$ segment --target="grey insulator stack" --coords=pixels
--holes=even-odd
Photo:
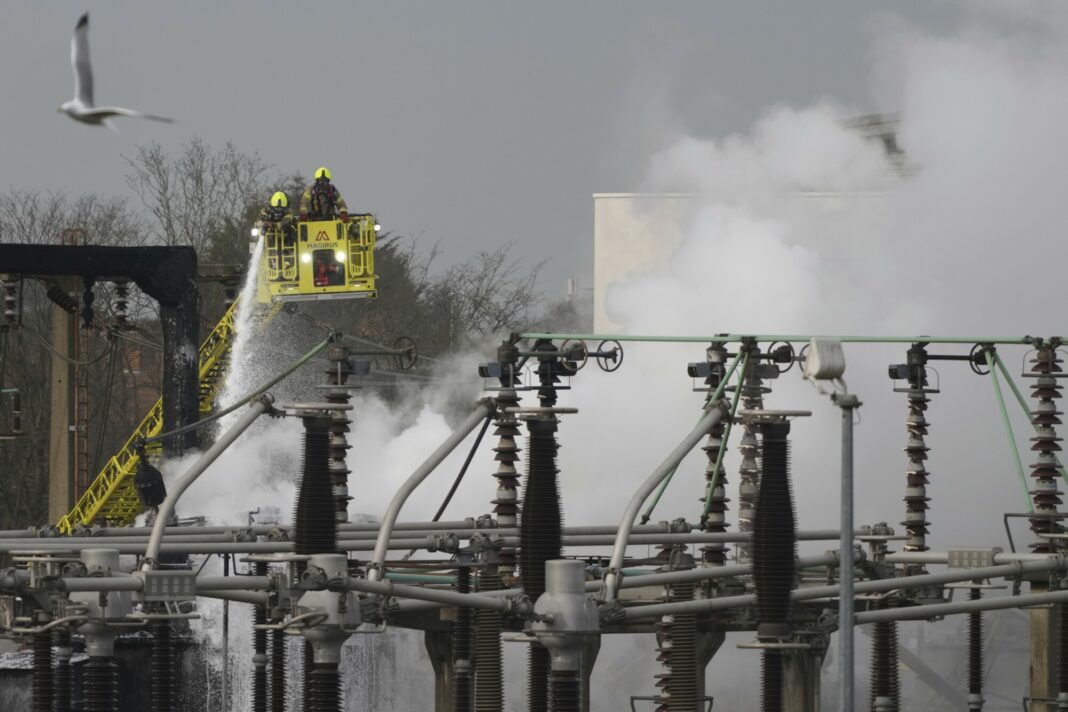
[[[1054,544],[1049,538],[1040,538],[1044,534],[1059,533],[1063,531],[1056,518],[1062,501],[1058,487],[1059,471],[1056,453],[1061,450],[1060,439],[1055,428],[1062,423],[1056,400],[1061,396],[1059,379],[1063,374],[1058,353],[1052,346],[1047,345],[1038,349],[1031,361],[1031,370],[1024,376],[1035,379],[1032,387],[1032,395],[1037,402],[1031,415],[1036,434],[1031,438],[1032,444],[1031,450],[1037,455],[1031,467],[1033,482],[1032,494],[1034,514],[1030,519],[1030,526],[1033,533],[1040,537],[1030,545],[1034,553],[1054,553]]]
[[[556,462],[558,446],[556,438],[557,421],[554,416],[528,419],[528,462],[525,493],[520,521],[520,550],[519,554],[522,586],[525,594],[534,601],[545,592],[545,562],[561,558],[562,551],[562,518]],[[529,649],[528,668],[528,711],[533,712],[545,712],[548,708],[550,657],[548,651],[540,645],[532,644]],[[540,407],[553,407],[557,401],[556,384],[558,380],[555,357],[547,357],[540,360],[538,370],[540,385],[538,392]],[[534,350],[556,350],[551,341],[543,340],[535,344]]]
[[[657,675],[658,701],[657,712],[691,711],[695,709],[697,702],[697,615],[691,612],[664,616],[657,623],[658,654],[657,659],[665,670]],[[665,600],[670,602],[693,600],[695,587],[693,583],[673,584]]]
[[[340,685],[338,665],[318,663],[313,665],[310,682],[311,697],[306,696],[306,712],[340,712]],[[310,655],[310,651],[306,649],[306,655]]]
[[[318,414],[302,416],[305,429],[302,476],[298,492],[293,531],[295,553],[305,555],[324,553],[337,553],[337,520],[331,514],[335,509],[329,469],[331,416]],[[303,690],[305,705],[308,710],[315,710],[311,705],[315,695],[323,696],[323,686],[329,671],[323,671],[316,679],[312,645],[305,639],[303,646]],[[306,569],[306,562],[296,562],[295,568],[298,575]]]
[[[797,537],[796,524],[789,473],[789,424],[786,420],[761,423],[762,442],[761,455],[761,476],[755,511],[752,559],[758,622],[757,637],[763,643],[779,643],[790,636],[791,591],[795,585]],[[784,677],[782,651],[775,649],[764,649],[762,653],[762,712],[783,712],[783,685]]]
[[[151,696],[154,712],[172,712],[177,709],[175,680],[176,674],[176,656],[173,635],[173,623],[167,620],[152,621],[150,628],[152,636],[152,650],[151,669],[152,673]]]
[[[0,326],[4,330],[18,327],[20,319],[20,298],[19,294],[20,280],[17,278],[9,280],[0,279],[0,292],[2,292],[3,304],[3,321]]]
[[[474,712],[501,712],[503,708],[503,679],[501,642],[502,616],[500,612],[492,610],[478,610],[475,615],[476,623],[474,637],[475,652],[474,683]],[[490,567],[479,575],[479,592],[487,592],[501,589],[500,579],[495,567]]]
[[[982,695],[983,687],[983,614],[977,611],[969,614],[968,645],[968,667],[969,693],[968,698],[969,710],[974,711],[983,710],[983,699]],[[982,596],[982,591],[977,587],[969,590],[969,600],[978,601]]]
[[[305,427],[302,477],[299,490],[294,521],[294,549],[297,554],[337,553],[337,522],[330,514],[335,510],[329,470],[330,444],[332,419],[328,416],[319,415],[302,417]]]
[[[758,458],[760,450],[760,444],[758,439],[759,425],[752,423],[746,423],[738,445],[741,458],[739,469],[738,512],[738,528],[740,532],[752,532],[756,500],[760,485],[760,466]],[[763,395],[768,390],[764,387],[759,368],[754,367],[747,370],[742,387],[741,404],[745,410],[763,410]],[[737,560],[741,563],[752,561],[752,542],[742,542],[737,545]],[[755,361],[759,353],[759,348],[751,345],[750,361]]]
[[[267,652],[267,630],[253,627],[253,708],[254,712],[267,712],[268,690],[267,667],[268,663]],[[266,610],[263,605],[255,605],[253,611],[253,626],[266,624],[267,620]],[[254,573],[258,576],[267,576],[267,563],[259,561],[254,563]]]
[[[52,712],[53,697],[52,642],[51,632],[46,631],[33,634],[32,639],[32,657],[33,661],[32,678],[32,712]]]
[[[472,626],[473,620],[472,609],[462,606],[458,606],[452,628],[453,681],[453,712],[470,712],[472,703]],[[457,570],[456,592],[465,594],[471,592],[470,567],[465,563],[461,563]]]
[[[285,712],[287,691],[286,678],[287,673],[286,656],[287,637],[282,630],[271,631],[271,673],[270,677],[271,691],[271,712]]]
[[[896,622],[876,622],[873,627],[871,655],[871,678],[870,699],[872,712],[900,712],[900,685],[897,643],[898,639]],[[878,609],[888,608],[887,602],[880,602],[874,606]]]
[[[56,661],[53,678],[54,685],[53,696],[53,712],[71,712],[73,679],[70,661],[72,656],[71,637],[70,630],[64,627],[58,627],[53,634],[53,644],[55,648]]]
[[[118,691],[118,668],[113,658],[91,656],[84,666],[82,674],[83,710],[87,712],[119,712]]]
[[[115,327],[121,330],[128,328],[129,282],[117,279],[114,283],[114,290],[112,302],[113,310],[113,322]]]
[[[577,672],[569,670],[555,670],[551,672],[550,683],[550,698],[549,711],[554,712],[580,712],[581,705],[580,682]]]

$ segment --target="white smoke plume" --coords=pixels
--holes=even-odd
[[[1068,78],[1064,12],[1017,14],[1003,4],[951,34],[935,35],[897,23],[877,40],[874,73],[880,106],[901,110],[898,143],[908,153],[904,172],[890,166],[880,143],[862,140],[847,121],[861,112],[826,102],[807,107],[772,107],[747,133],[714,140],[682,138],[653,158],[645,191],[694,193],[694,207],[683,237],[662,266],[609,287],[608,316],[631,334],[799,333],[978,336],[1058,335],[1065,332],[1056,283],[1068,249],[1060,235],[1068,101],[1060,89]],[[1027,511],[988,379],[974,376],[964,364],[934,363],[941,392],[930,407],[931,547],[1004,546],[1001,513]],[[594,453],[578,453],[581,473],[597,473],[599,505],[618,512],[634,484],[693,422],[699,398],[674,388],[686,360],[701,360],[701,347],[630,347],[625,372],[575,391],[586,418],[609,430],[624,414],[634,420]],[[888,521],[901,532],[905,463],[904,395],[892,393],[885,366],[904,361],[905,343],[897,347],[847,345],[847,381],[864,402],[857,431],[857,524]],[[802,528],[834,527],[838,502],[838,413],[793,373],[771,384],[768,408],[810,408],[815,417],[794,423],[796,504]],[[732,709],[757,709],[756,657],[728,649],[748,636],[732,636],[710,666],[710,692]],[[663,518],[696,513],[702,463],[699,456],[688,459],[658,510]],[[619,693],[604,709],[625,705],[630,694],[649,694],[652,678],[631,684],[636,674],[612,675],[622,664],[601,657],[598,689]],[[1017,698],[1024,693],[1026,660],[999,661],[1015,671],[990,692]],[[1030,428],[1010,401],[1016,433],[1026,468]],[[1025,347],[1001,349],[1012,373],[1020,373]],[[726,472],[736,486],[737,456],[730,456]],[[563,470],[571,473],[574,454],[565,448]],[[1017,543],[1030,541],[1023,524],[1016,527]],[[932,352],[965,352],[966,347],[932,347]],[[931,692],[916,684],[914,703]],[[957,620],[942,625],[952,634],[962,624]],[[813,197],[814,193],[842,193],[842,197]],[[569,515],[581,500],[570,497]]]
[[[901,111],[897,139],[908,155],[904,172],[889,163],[882,145],[862,138],[846,124],[861,111],[827,101],[804,107],[773,106],[746,132],[714,140],[681,137],[651,159],[645,191],[695,193],[693,216],[665,263],[609,287],[608,315],[629,334],[797,333],[998,336],[1065,333],[1059,281],[1068,249],[1061,233],[1068,112],[1068,15],[1061,9],[1018,10],[1015,4],[981,4],[964,26],[941,35],[889,21],[872,46],[872,90],[879,107]],[[635,487],[695,422],[704,393],[692,393],[684,364],[703,359],[703,346],[628,345],[623,369],[612,375],[587,367],[560,400],[582,412],[562,419],[560,463],[566,523],[615,523]],[[931,546],[1006,546],[999,515],[1027,509],[988,382],[960,363],[936,364],[939,387],[930,408]],[[903,361],[906,346],[847,346],[847,382],[864,402],[857,431],[857,523],[889,522],[901,531],[906,404],[886,375],[886,365]],[[380,515],[397,485],[448,434],[455,413],[444,411],[429,386],[422,401],[436,406],[393,408],[372,397],[357,394],[350,456],[352,511]],[[284,420],[256,427],[191,489],[184,506],[226,520],[264,504],[288,508],[296,475],[299,424]],[[838,413],[793,371],[774,383],[767,407],[811,409],[815,415],[794,424],[796,504],[801,528],[835,527],[838,502]],[[627,709],[629,695],[652,693],[652,669],[632,666],[635,648],[606,644],[595,674],[595,709]],[[756,665],[755,654],[727,650],[744,638],[731,637],[710,668],[710,692],[725,709],[756,709]],[[698,518],[705,463],[699,451],[684,463],[653,519]],[[487,512],[494,488],[489,435],[446,519]],[[470,438],[423,487],[401,519],[429,518],[470,445]],[[1012,419],[1025,461],[1029,425],[1017,412]],[[738,457],[731,451],[726,464],[732,499],[736,499]],[[510,703],[518,704],[523,692],[519,674],[508,676]],[[1005,361],[1018,373],[1024,348],[1004,348]],[[1019,670],[1017,684],[998,691],[1018,700],[1026,674]],[[510,663],[518,663],[518,646],[506,646]],[[961,354],[967,347],[931,347]]]

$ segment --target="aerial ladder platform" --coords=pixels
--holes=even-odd
[[[347,223],[337,220],[306,221],[297,223],[296,229],[289,233],[276,229],[253,233],[253,239],[264,239],[256,296],[257,322],[265,326],[287,303],[377,297],[373,258],[377,233],[380,227],[372,214],[360,214]],[[160,398],[115,455],[110,458],[70,512],[56,524],[60,532],[69,535],[78,527],[99,524],[111,526],[130,526],[143,508],[133,481],[142,455],[139,448],[162,432],[163,422],[162,398]],[[231,304],[199,349],[199,411],[202,417],[211,413],[226,373],[234,337],[239,298]]]
[[[140,461],[139,448],[143,442],[156,436],[162,431],[163,421],[162,397],[160,398],[128,438],[122,447],[108,461],[68,514],[56,524],[61,533],[70,534],[75,527],[103,523],[113,526],[124,526],[132,524],[142,508],[133,480]],[[234,323],[239,300],[235,300],[216,325],[199,349],[199,410],[202,415],[211,412],[225,373],[234,335]]]

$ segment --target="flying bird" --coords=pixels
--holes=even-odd
[[[91,125],[103,125],[117,133],[117,130],[110,118],[117,116],[148,119],[163,122],[172,123],[173,119],[144,113],[121,107],[95,107],[93,96],[93,78],[89,55],[88,34],[88,13],[84,13],[75,27],[71,42],[71,62],[74,75],[75,90],[73,99],[62,104],[58,110],[73,119]]]

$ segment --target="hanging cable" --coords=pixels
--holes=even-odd
[[[91,471],[98,472],[100,459],[102,454],[112,396],[115,368],[118,350],[117,342],[112,341],[109,348],[111,355],[108,361],[107,370],[107,381],[104,396],[103,412],[99,420],[101,424],[93,457]]]
[[[98,362],[108,355],[109,350],[107,348],[97,356],[84,361],[77,360],[58,352],[48,341],[34,330],[27,326],[23,326],[23,330],[31,334],[40,344],[44,348],[53,355],[72,365],[79,366],[86,366],[94,364]]]
[[[740,352],[733,361],[718,387],[706,397],[705,404],[700,416],[704,417],[704,410],[712,402],[719,400],[733,375],[740,361],[744,355],[746,363],[748,363],[748,355]],[[641,524],[646,524],[650,519],[654,510],[677,471],[677,466],[667,476],[661,484],[652,500],[641,517]]]
[[[157,435],[140,441],[141,446],[152,442],[156,442],[188,432],[220,419],[225,416],[243,407],[289,376],[336,340],[336,335],[331,335],[303,356],[290,367],[248,395],[238,400],[231,406],[219,412],[190,424]]]
[[[463,479],[484,436],[487,431],[491,421],[491,417],[487,416],[478,435],[449,491],[431,521],[435,522],[439,521],[454,495]]]
[[[469,467],[492,420],[492,415],[486,417],[481,429],[476,438],[474,443],[465,460],[465,461],[446,496],[433,517],[431,521],[435,522],[439,521],[454,495],[463,479]],[[412,548],[401,560],[408,560],[417,550]]]

